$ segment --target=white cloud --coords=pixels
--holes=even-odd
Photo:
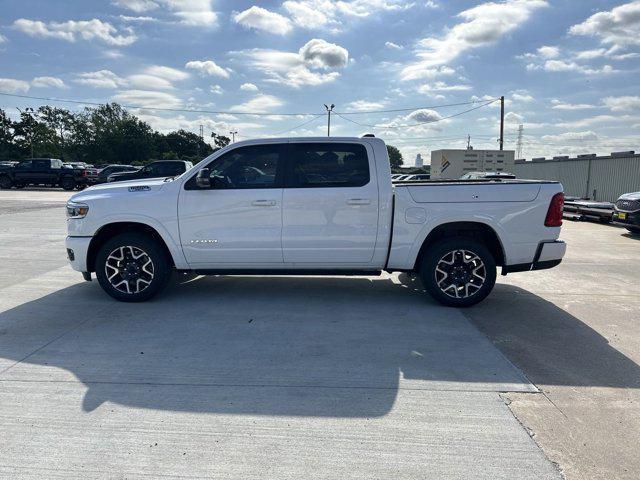
[[[598,49],[595,49],[580,51],[576,53],[576,59],[583,60],[589,60],[597,58],[607,56],[607,50],[602,48]]]
[[[219,85],[215,84],[217,85],[211,85],[209,90],[210,90],[211,93],[218,95],[222,95],[224,92],[223,88]]]
[[[545,135],[540,138],[545,141],[557,142],[571,140],[569,141],[581,140],[579,141],[597,140],[599,139],[598,135],[592,131],[584,131],[580,132],[567,132],[559,134],[553,135]]]
[[[442,120],[442,117],[437,111],[429,109],[419,109],[407,115],[406,120],[411,121],[418,123],[430,123]]]
[[[11,93],[25,93],[29,90],[30,86],[28,82],[16,79],[6,78],[0,78],[0,91]]]
[[[74,81],[75,83],[87,85],[96,88],[109,88],[114,89],[124,85],[126,83],[124,79],[121,78],[110,70],[100,70],[100,71],[80,73]]]
[[[579,64],[573,61],[561,60],[548,60],[541,65],[531,63],[526,66],[527,71],[543,70],[549,72],[575,72],[587,75],[598,75],[616,73],[618,71],[609,65],[605,65],[600,68],[591,68],[591,67]]]
[[[159,6],[155,1],[149,0],[116,0],[112,3],[119,7],[128,9],[138,13],[146,12],[155,9]]]
[[[356,100],[358,101],[353,101],[346,105],[345,109],[349,110],[358,111],[364,111],[379,110],[385,107],[386,103],[384,102],[377,102],[362,100]]]
[[[137,13],[141,13],[157,9],[162,7],[178,18],[181,24],[192,26],[211,27],[217,25],[218,16],[212,7],[212,0],[115,0],[114,4],[120,7],[128,9]]]
[[[286,1],[282,4],[285,9],[291,16],[294,23],[298,26],[309,29],[315,29],[323,27],[329,23],[333,17],[335,11],[332,2],[324,2],[322,9],[319,1]]]
[[[279,83],[297,88],[305,85],[314,86],[334,81],[341,75],[336,71],[325,72],[323,71],[345,67],[348,61],[348,53],[346,49],[337,45],[329,43],[323,40],[313,39],[303,46],[297,53],[263,49],[246,50],[238,53],[248,58],[248,65],[264,72],[272,82]]]
[[[553,99],[551,102],[552,106],[551,109],[562,110],[566,110],[570,111],[575,110],[580,110],[596,108],[594,105],[588,104],[573,104],[561,101],[557,99]]]
[[[47,38],[56,38],[71,42],[75,42],[79,38],[89,41],[96,39],[113,46],[124,46],[129,45],[135,42],[137,38],[134,33],[119,34],[118,30],[111,24],[97,19],[77,21],[71,20],[64,22],[51,22],[47,23],[22,18],[17,20],[13,24],[14,28],[32,37]]]
[[[235,22],[247,28],[251,28],[264,31],[270,33],[281,35],[285,35],[293,29],[289,19],[279,14],[254,5],[248,9],[235,14],[233,18]]]
[[[192,69],[198,71],[202,75],[215,76],[225,78],[229,78],[229,71],[221,67],[211,60],[201,61],[196,60],[194,61],[190,61],[186,63],[185,68]]]
[[[404,0],[286,0],[282,6],[291,15],[293,23],[301,28],[312,29],[325,28],[331,25],[331,30],[335,31],[344,23],[354,17],[365,18],[380,12],[389,11],[400,11],[415,7],[416,2]],[[432,0],[427,0],[426,6],[434,6]]]
[[[537,51],[540,56],[544,58],[551,59],[556,58],[560,55],[560,51],[558,47],[552,46],[543,46],[539,48],[538,47]]]
[[[513,92],[511,95],[512,100],[514,101],[526,103],[534,101],[534,97],[530,95],[528,91],[524,90],[520,90]]]
[[[119,15],[120,20],[131,23],[148,23],[157,22],[158,20],[157,18],[148,16],[135,16]]]
[[[190,77],[189,73],[171,67],[158,65],[154,65],[145,69],[144,72],[149,75],[152,75],[163,78],[170,81],[180,81],[185,80]]]
[[[521,115],[514,112],[509,112],[505,115],[504,119],[505,123],[510,124],[520,124],[524,122],[524,117]]]
[[[241,85],[240,88],[243,91],[249,91],[254,92],[259,90],[257,86],[255,84],[251,83],[245,83]]]
[[[342,68],[346,66],[349,58],[348,50],[340,46],[321,39],[312,39],[299,50],[299,54],[306,63],[317,68],[328,69]]]
[[[387,41],[386,43],[385,41],[385,46],[388,48],[396,50],[402,50],[404,47],[401,45],[397,44],[393,42]]]
[[[180,99],[173,95],[165,92],[142,90],[137,90],[129,90],[121,91],[112,97],[113,101],[127,105],[131,105],[148,108],[158,107],[159,108],[176,108],[182,105]]]
[[[598,37],[603,44],[607,44],[619,49],[632,45],[640,45],[640,1],[636,0],[616,7],[609,11],[599,12],[591,16],[582,23],[573,26],[569,29],[569,33],[573,35],[582,35]]]
[[[218,20],[218,14],[212,9],[212,0],[161,0],[162,4],[171,10],[173,14],[179,18],[181,23],[187,25],[191,26],[212,27],[216,25]]]
[[[169,90],[174,88],[171,82],[165,78],[147,74],[135,74],[127,77],[127,86],[137,89]]]
[[[533,12],[548,5],[547,0],[508,0],[500,3],[492,2],[483,3],[458,14],[464,21],[447,29],[441,37],[429,37],[419,41],[415,52],[419,60],[403,69],[401,75],[402,80],[413,80],[422,78],[422,72],[427,68],[450,63],[466,51],[494,43],[508,33],[514,30],[529,19]]]
[[[30,84],[34,87],[36,87],[49,88],[47,87],[62,89],[66,89],[68,88],[62,79],[56,77],[48,76],[43,76],[39,77],[35,77]]]
[[[283,105],[283,101],[274,96],[262,94],[255,97],[247,102],[231,107],[231,111],[244,112],[269,113],[270,110],[277,108]]]
[[[421,85],[416,88],[419,93],[426,94],[433,92],[462,91],[468,91],[472,89],[472,85],[458,84],[448,84],[442,81],[437,81],[435,82]]]
[[[4,35],[0,34],[0,44],[6,43],[8,40]]]
[[[618,97],[607,97],[603,99],[603,104],[610,109],[615,112],[640,111],[640,96],[622,96]]]

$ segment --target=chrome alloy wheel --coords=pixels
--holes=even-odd
[[[456,298],[467,298],[472,296],[480,290],[484,284],[486,279],[487,273],[485,265],[481,258],[472,251],[461,249],[457,249],[447,253],[438,261],[435,271],[435,277],[436,283],[442,292],[451,297]]]
[[[105,265],[105,273],[108,280],[112,287],[121,292],[129,294],[136,294],[145,290],[151,283],[154,277],[154,265],[149,255],[140,248],[132,246],[122,246],[113,250],[107,258]]]

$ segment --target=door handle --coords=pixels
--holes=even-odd
[[[347,204],[352,205],[368,205],[371,203],[370,199],[362,198],[355,198],[347,200]]]
[[[276,201],[274,200],[254,200],[252,203],[253,206],[274,206],[276,205]]]

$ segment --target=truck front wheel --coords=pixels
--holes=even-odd
[[[169,262],[163,249],[155,239],[139,234],[134,233],[118,235],[109,240],[99,249],[96,259],[96,275],[99,283],[106,293],[119,301],[130,302],[141,302],[150,299],[162,290],[168,282],[171,271]]]
[[[496,265],[495,260],[489,250],[481,243],[469,238],[460,237],[441,240],[430,246],[423,256],[419,268],[420,277],[425,288],[435,300],[445,305],[455,307],[468,307],[476,304],[483,300],[493,289],[496,279]]]

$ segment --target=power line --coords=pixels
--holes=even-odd
[[[277,136],[297,129],[307,125],[313,122],[319,118],[325,116],[325,114],[320,114],[315,116],[311,119],[303,123],[293,127],[273,134]]]
[[[423,122],[419,122],[414,124],[398,125],[380,125],[364,124],[350,119],[343,116],[341,113],[335,112],[336,115],[345,120],[363,127],[375,128],[379,129],[386,128],[394,129],[395,128],[404,128],[423,125],[426,124],[436,123],[441,121],[459,116],[470,112],[486,106],[500,99],[495,99],[478,106],[447,116],[436,119]]]
[[[428,106],[413,107],[397,109],[381,110],[369,110],[346,112],[341,112],[342,115],[355,115],[366,114],[389,113],[393,113],[426,109],[434,109],[458,106],[470,105],[480,103],[476,100],[472,101],[466,102],[447,104],[444,104]],[[490,101],[490,104],[501,99],[499,98],[495,98],[493,99],[484,99],[481,101]]]
[[[186,109],[148,106],[120,104],[122,107],[132,109],[141,109],[163,111],[179,113],[190,113],[219,114],[240,115],[263,116],[275,116],[273,115],[290,116],[315,115],[318,113],[276,113],[254,112],[232,111],[218,111],[206,110]],[[61,99],[46,97],[42,97],[14,94],[4,92],[0,92],[0,95],[12,97],[63,103],[69,103],[82,105],[101,106],[107,104],[104,102],[99,102],[83,101],[67,99]]]

